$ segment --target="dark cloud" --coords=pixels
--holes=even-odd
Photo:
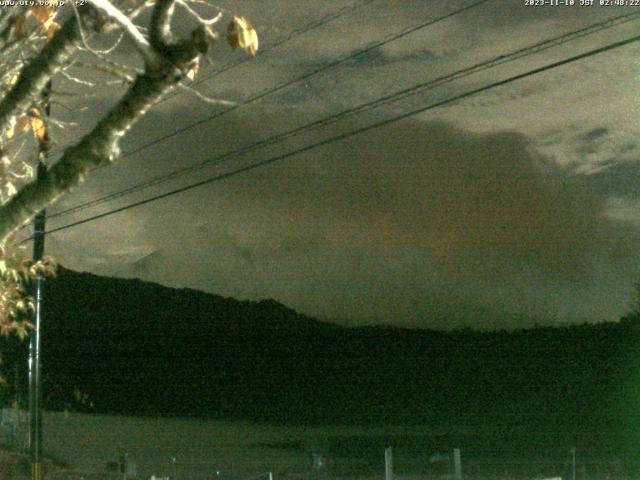
[[[487,326],[515,326],[530,322],[609,318],[623,312],[632,282],[640,271],[625,254],[639,244],[636,230],[621,228],[604,217],[606,199],[594,193],[593,179],[581,176],[568,177],[534,152],[526,136],[509,132],[484,135],[471,134],[444,122],[405,122],[222,182],[135,214],[144,227],[137,240],[157,252],[131,263],[119,273],[244,298],[273,297],[310,314],[361,321],[379,321],[438,327],[468,324]],[[117,228],[115,220],[101,228]],[[182,154],[198,153],[186,150],[182,142]],[[244,125],[247,132],[260,130]],[[233,120],[225,128],[238,127]]]
[[[640,269],[636,256],[640,235],[634,224],[611,215],[610,196],[632,197],[639,178],[634,126],[606,113],[601,105],[621,111],[632,103],[619,96],[607,97],[598,72],[604,71],[618,82],[635,78],[634,62],[601,57],[599,61],[518,83],[430,114],[451,121],[406,121],[263,168],[54,236],[47,245],[70,267],[143,278],[178,287],[186,286],[241,298],[272,297],[308,314],[350,322],[378,322],[433,326],[521,326],[533,322],[613,319],[623,312]],[[523,1],[494,2],[374,50],[351,61],[212,122],[202,124],[99,173],[55,208],[62,208],[232,150],[343,109],[547,38],[556,26],[561,33],[603,18],[601,9],[523,7]],[[315,69],[366,44],[456,9],[451,3],[410,1],[376,3],[310,32],[198,87],[211,96],[238,102]],[[263,45],[349,3],[308,2],[303,9],[295,2],[246,1],[241,10],[257,25]],[[223,109],[183,97],[160,105],[135,127],[125,144],[125,150]],[[232,162],[211,166],[142,193],[110,203],[105,210],[369,123],[374,117],[359,116]],[[408,102],[433,102],[475,86],[544,63],[540,56],[441,88]],[[223,49],[215,54],[216,68],[234,57]],[[547,55],[558,59],[577,52],[566,47]],[[408,105],[380,109],[378,119]],[[580,48],[606,43],[603,37],[593,38]],[[81,123],[84,129],[96,112],[87,112]]]
[[[594,141],[609,134],[609,129],[605,128],[597,128],[592,130],[591,130],[584,134],[583,137],[586,142]]]
[[[636,162],[627,162],[616,164],[591,175],[585,177],[585,181],[589,186],[591,190],[605,196],[623,196],[640,197],[640,163]]]

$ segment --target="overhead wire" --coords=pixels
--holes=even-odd
[[[317,20],[313,21],[298,29],[294,29],[285,36],[261,49],[262,55],[297,37],[327,24],[356,10],[372,3],[377,0],[363,0],[363,1],[346,6],[328,14]],[[247,55],[237,60],[230,63],[206,76],[204,76],[195,82],[194,85],[199,85],[224,73],[245,63],[252,61],[253,59]],[[168,96],[157,103],[161,103],[174,97],[181,94],[183,92],[177,92],[173,95]]]
[[[453,17],[474,8],[478,7],[492,0],[478,0],[448,13],[415,26],[408,27],[397,33],[389,35],[383,39],[372,43],[362,49],[353,52],[339,58],[327,64],[325,64],[303,75],[271,88],[244,101],[244,102],[204,118],[198,120],[178,129],[156,138],[132,150],[123,153],[120,158],[123,159],[162,142],[175,137],[185,132],[230,112],[259,100],[271,94],[307,79],[320,73],[382,46],[445,20]],[[95,171],[105,167],[107,165],[95,167],[92,171]]]
[[[476,1],[443,15],[411,27],[407,27],[398,33],[388,35],[384,39],[376,41],[362,48],[324,64],[308,72],[268,89],[224,110],[195,121],[183,127],[176,129],[122,154],[120,158],[126,158],[183,133],[238,109],[254,103],[266,97],[291,86],[309,79],[323,72],[394,41],[475,8],[493,0],[476,0]],[[97,167],[96,170],[102,167]]]
[[[295,29],[273,43],[261,48],[261,56],[295,38],[325,25],[360,8],[366,6],[378,0],[364,0],[341,8],[333,12],[327,14],[297,29]],[[193,83],[193,86],[197,86],[207,81],[231,70],[243,64],[253,60],[253,57],[245,56],[238,60],[230,62],[208,75],[202,77]],[[167,95],[156,102],[155,106],[165,102],[185,93],[185,90],[180,90]],[[126,152],[123,157],[127,156]]]
[[[64,216],[81,211],[166,182],[170,180],[213,164],[219,164],[226,160],[266,146],[272,145],[307,132],[317,127],[329,125],[351,115],[364,112],[380,106],[392,103],[482,71],[532,55],[585,36],[635,20],[640,16],[640,12],[635,12],[630,14],[620,15],[544,41],[503,54],[443,76],[405,88],[393,93],[311,122],[288,131],[252,143],[239,149],[233,150],[186,167],[180,168],[146,181],[63,210],[48,216],[50,219]]]
[[[452,104],[478,94],[572,63],[604,53],[640,41],[640,34],[620,41],[616,42],[561,60],[550,63],[504,79],[491,82],[485,85],[412,110],[356,129],[351,130],[306,146],[253,163],[222,174],[215,175],[191,184],[120,207],[55,228],[46,231],[45,234],[50,234],[68,229],[94,221],[99,219],[191,190],[201,186],[225,179],[271,164],[325,145],[341,141],[368,131],[382,127],[446,105]],[[18,243],[23,243],[33,238],[29,237]]]

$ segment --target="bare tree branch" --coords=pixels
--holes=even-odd
[[[89,0],[92,4],[118,23],[125,31],[134,42],[134,43],[146,61],[151,62],[155,61],[155,53],[151,48],[147,40],[128,17],[107,0]]]
[[[199,15],[195,10],[190,7],[186,1],[182,0],[177,0],[178,4],[184,8],[188,13],[202,24],[209,26],[214,24],[218,22],[222,18],[223,14],[221,11],[214,17],[210,18],[211,19],[206,19]]]
[[[114,161],[119,156],[119,140],[135,122],[139,118],[166,92],[179,83],[198,60],[199,55],[207,52],[211,38],[202,25],[193,31],[190,39],[171,42],[170,20],[174,0],[159,0],[152,15],[151,34],[151,46],[155,51],[157,59],[153,64],[147,63],[144,73],[138,75],[126,94],[96,126],[92,131],[83,137],[77,145],[67,148],[58,162],[49,170],[47,175],[27,185],[0,209],[0,240],[4,240],[37,212],[82,181],[83,177],[89,169]]]
[[[212,98],[205,95],[194,88],[185,84],[181,83],[177,86],[181,89],[195,96],[204,102],[209,104],[216,105],[220,105],[230,107],[239,105],[238,103],[232,101],[221,99]]]
[[[127,73],[127,70],[132,70],[132,73],[140,73],[135,68],[109,61],[103,64],[87,63],[80,62],[74,63],[71,67],[80,69],[90,69],[103,72],[116,78],[125,83],[131,83],[135,80],[131,74]]]
[[[171,28],[171,22],[173,13],[175,9],[175,0],[158,0],[152,14],[151,24],[150,41],[154,49],[159,52],[163,52],[169,45],[172,41]]]
[[[11,117],[18,111],[23,111],[29,108],[45,87],[50,78],[69,61],[80,38],[80,27],[75,19],[69,19],[61,29],[56,32],[51,40],[44,46],[39,55],[30,62],[22,71],[15,85],[0,102],[0,131],[4,130],[9,124]],[[94,30],[101,28],[102,24],[92,7],[81,7],[82,20]]]
[[[127,15],[129,19],[133,20],[137,17],[143,12],[154,5],[154,0],[147,0],[144,2],[139,6],[130,11]]]

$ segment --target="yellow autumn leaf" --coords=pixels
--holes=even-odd
[[[30,13],[39,23],[43,25],[51,21],[55,15],[55,9],[50,6],[40,5],[36,5],[29,8]]]
[[[191,69],[187,72],[186,76],[189,80],[193,81],[195,78],[199,70],[199,63],[196,62]]]
[[[257,33],[251,24],[246,18],[239,16],[234,16],[233,20],[229,24],[227,30],[227,42],[233,49],[240,48],[244,50],[253,56],[255,56],[259,47],[259,43]]]
[[[61,27],[55,20],[57,11],[55,6],[35,5],[29,8],[16,18],[11,28],[11,34],[15,37],[19,39],[25,38],[29,33],[30,27],[27,22],[29,17],[33,18],[37,22],[39,31],[47,36],[47,38],[51,38],[56,31]]]
[[[43,31],[47,37],[47,39],[51,39],[57,30],[61,28],[60,24],[54,21],[51,22],[46,25],[48,26],[42,26]]]
[[[23,116],[18,119],[18,127],[19,131],[24,132],[31,130],[35,138],[41,142],[46,142],[46,127],[40,115],[40,111],[33,107],[28,114]]]
[[[29,333],[26,327],[22,325],[15,328],[15,332],[17,336],[18,336],[20,340],[24,340],[28,335]]]
[[[57,22],[54,21],[56,14],[56,9],[52,6],[37,5],[29,8],[29,13],[37,20],[40,25],[40,31],[50,38],[60,26]]]
[[[30,116],[30,122],[31,128],[34,135],[40,142],[46,142],[46,129],[45,125],[43,121],[40,117]]]

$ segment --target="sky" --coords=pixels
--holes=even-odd
[[[65,267],[97,274],[139,278],[178,288],[187,287],[241,299],[273,298],[304,314],[349,325],[384,324],[430,328],[509,328],[619,319],[633,298],[633,283],[640,280],[639,143],[637,44],[632,44],[292,156],[279,162],[48,236],[46,247]],[[391,42],[143,150],[89,176],[85,182],[48,210],[52,214],[182,167],[188,166],[408,87],[621,14],[635,12],[637,8],[586,6],[525,6],[525,0],[493,0]],[[195,86],[208,97],[239,103],[380,40],[473,3],[469,1],[417,0],[375,0],[271,49],[270,45],[328,14],[363,2],[303,0],[229,1],[215,3],[226,13],[236,12],[250,19],[260,36],[261,50],[256,57]],[[520,73],[639,34],[636,20],[440,86],[402,101],[344,119],[273,146],[199,170],[144,191],[70,215],[50,219],[47,227],[53,228],[386,119]],[[124,152],[226,109],[183,92],[151,109],[122,142]],[[116,88],[96,88],[79,98],[61,95],[68,86],[60,78],[53,115],[79,124],[56,133],[59,146],[68,145],[105,113],[123,91]],[[199,79],[245,57],[219,41],[199,73]],[[121,61],[130,60],[125,43]]]

